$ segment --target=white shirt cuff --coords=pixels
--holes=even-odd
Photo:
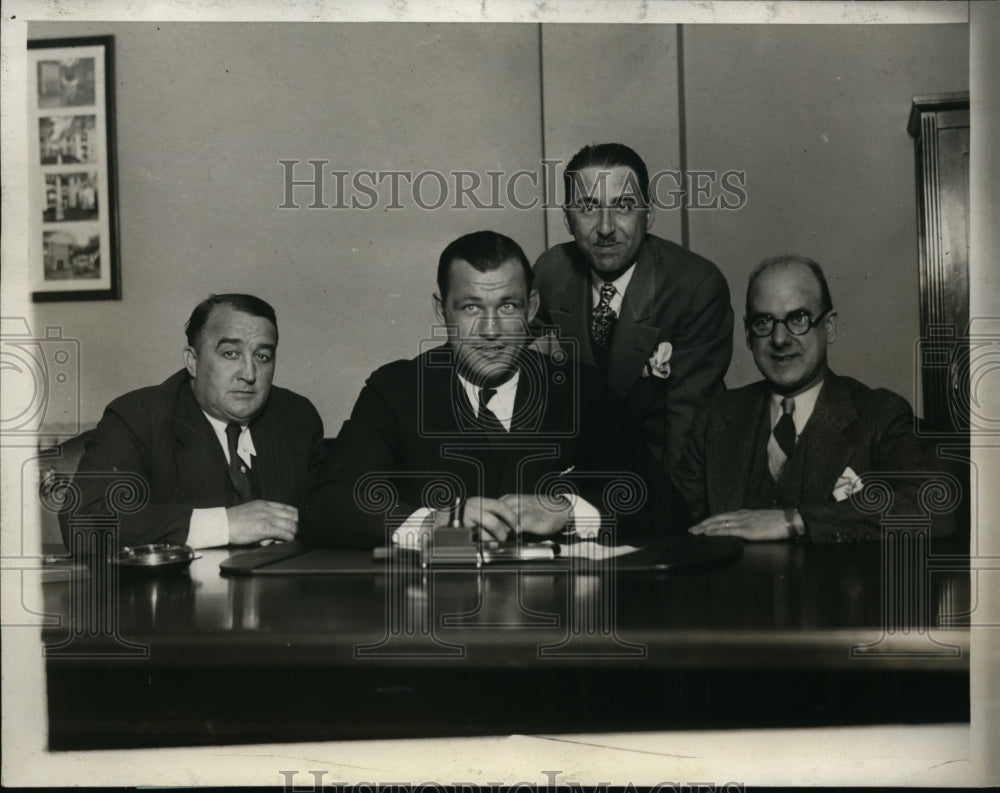
[[[597,536],[601,527],[601,516],[598,510],[577,494],[570,493],[563,496],[571,502],[575,533],[580,539],[593,539]]]
[[[423,530],[424,520],[433,513],[429,508],[420,508],[410,515],[393,533],[392,542],[404,548],[415,550],[420,550],[420,537]]]
[[[229,535],[228,516],[225,506],[216,508],[194,509],[190,520],[187,544],[195,549],[223,546],[229,544]]]
[[[571,493],[563,496],[570,501],[574,525],[574,532],[580,539],[593,539],[597,536],[601,527],[601,516],[598,510],[583,498]],[[421,508],[412,513],[394,532],[391,540],[405,548],[419,549],[420,537],[425,519],[431,514],[431,509]]]

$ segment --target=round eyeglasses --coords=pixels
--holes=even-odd
[[[804,335],[821,323],[826,315],[833,311],[829,308],[813,320],[809,311],[803,310],[792,311],[783,318],[777,318],[768,314],[758,314],[748,319],[744,319],[745,326],[752,335],[759,338],[765,338],[771,336],[777,324],[783,324],[789,333],[798,336]]]

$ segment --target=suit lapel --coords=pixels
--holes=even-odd
[[[858,414],[849,392],[844,386],[840,378],[829,371],[813,412],[800,440],[803,447],[803,478],[802,495],[804,503],[823,503],[829,499],[840,475],[850,463],[853,447],[844,431],[857,421]]]
[[[743,504],[750,485],[766,472],[766,456],[755,453],[759,446],[759,436],[768,423],[764,417],[764,412],[767,408],[767,390],[762,382],[740,394],[740,398],[728,404],[720,424],[712,438],[713,448],[706,450],[706,459],[718,461],[718,466],[709,466],[708,475],[715,480],[710,483],[709,492],[719,494],[718,505],[713,498],[712,511],[721,511],[739,508]]]
[[[650,322],[654,297],[662,288],[650,246],[644,243],[641,247],[634,272],[624,295],[620,313],[611,342],[609,368],[609,382],[611,390],[618,399],[623,401],[636,382],[656,346],[659,328]]]
[[[570,272],[557,305],[550,308],[549,313],[552,321],[563,329],[563,338],[575,339],[580,360],[592,367],[595,363],[590,338],[591,292],[589,269],[576,260],[575,255]]]
[[[291,475],[302,468],[298,454],[285,439],[287,435],[282,419],[268,404],[262,413],[249,425],[256,454],[253,463],[254,476],[256,477],[258,496],[262,498],[276,498],[287,490],[286,484],[292,482]]]
[[[475,425],[475,407],[471,404],[453,365],[428,365],[436,351],[432,350],[419,363],[421,373],[418,397],[414,406],[416,427],[425,450],[419,456],[430,461],[438,461],[442,470],[453,474],[472,486],[473,464],[463,457],[470,456],[481,460],[488,459],[489,451],[484,435]],[[462,446],[477,446],[475,450],[460,451]],[[454,453],[464,456],[455,458]],[[447,352],[438,347],[438,352]]]
[[[212,427],[198,405],[189,384],[186,380],[181,386],[174,425],[174,436],[177,452],[175,456],[177,481],[188,483],[179,490],[203,494],[229,493],[231,489],[224,452]]]

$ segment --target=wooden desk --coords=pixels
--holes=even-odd
[[[45,631],[52,749],[379,737],[643,729],[866,724],[968,720],[969,576],[961,555],[935,545],[921,580],[886,574],[882,546],[875,544],[822,547],[764,543],[746,546],[741,560],[707,569],[591,575],[540,569],[411,570],[389,576],[378,563],[368,572],[344,575],[222,577],[218,570],[228,551],[204,551],[187,572],[156,578],[121,578],[115,605],[80,601],[90,579],[44,585],[46,612],[62,617],[62,626]]]

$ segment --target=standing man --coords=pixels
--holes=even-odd
[[[186,326],[185,367],[162,383],[126,394],[110,403],[84,452],[74,482],[81,496],[76,515],[107,515],[106,490],[117,473],[137,475],[148,484],[149,502],[136,513],[120,515],[119,546],[161,542],[184,543],[197,548],[295,538],[298,528],[298,506],[311,472],[324,459],[323,423],[310,401],[288,390],[272,386],[278,337],[275,312],[267,302],[247,294],[211,295],[195,308]],[[71,547],[69,515],[60,515],[64,540]]]
[[[631,421],[640,427],[655,457],[670,472],[676,465],[696,407],[705,399],[724,390],[723,379],[732,355],[733,316],[727,282],[714,264],[669,241],[647,233],[653,224],[646,164],[631,148],[617,142],[583,147],[567,165],[564,178],[566,200],[564,220],[575,241],[558,245],[541,255],[534,268],[541,304],[538,322],[543,326],[557,325],[562,335],[576,340],[583,362],[597,365]]]
[[[914,436],[912,410],[903,398],[885,389],[872,390],[854,379],[834,374],[827,366],[827,346],[836,339],[835,313],[826,279],[817,262],[801,256],[779,256],[762,261],[749,277],[746,301],[746,343],[764,380],[718,395],[697,413],[675,478],[697,524],[690,531],[695,534],[738,536],[750,541],[800,538],[819,543],[881,538],[880,516],[858,510],[849,496],[861,488],[866,477],[886,473],[897,507],[911,506],[910,514],[923,514],[916,497],[922,472],[934,469],[933,462]],[[953,527],[942,521],[933,527],[945,535]]]
[[[594,535],[611,517],[606,485],[617,480],[630,492],[615,509],[638,531],[655,538],[665,532],[664,511],[657,508],[660,493],[648,485],[652,462],[638,434],[619,427],[617,411],[605,409],[591,369],[529,349],[529,325],[538,307],[530,264],[517,242],[493,231],[480,231],[459,238],[446,246],[438,261],[435,313],[448,331],[446,343],[430,346],[415,358],[390,362],[370,375],[338,437],[336,446],[309,491],[302,513],[305,538],[324,545],[367,547],[388,544],[393,527],[429,533],[446,527],[463,528],[501,542],[521,536]]]

